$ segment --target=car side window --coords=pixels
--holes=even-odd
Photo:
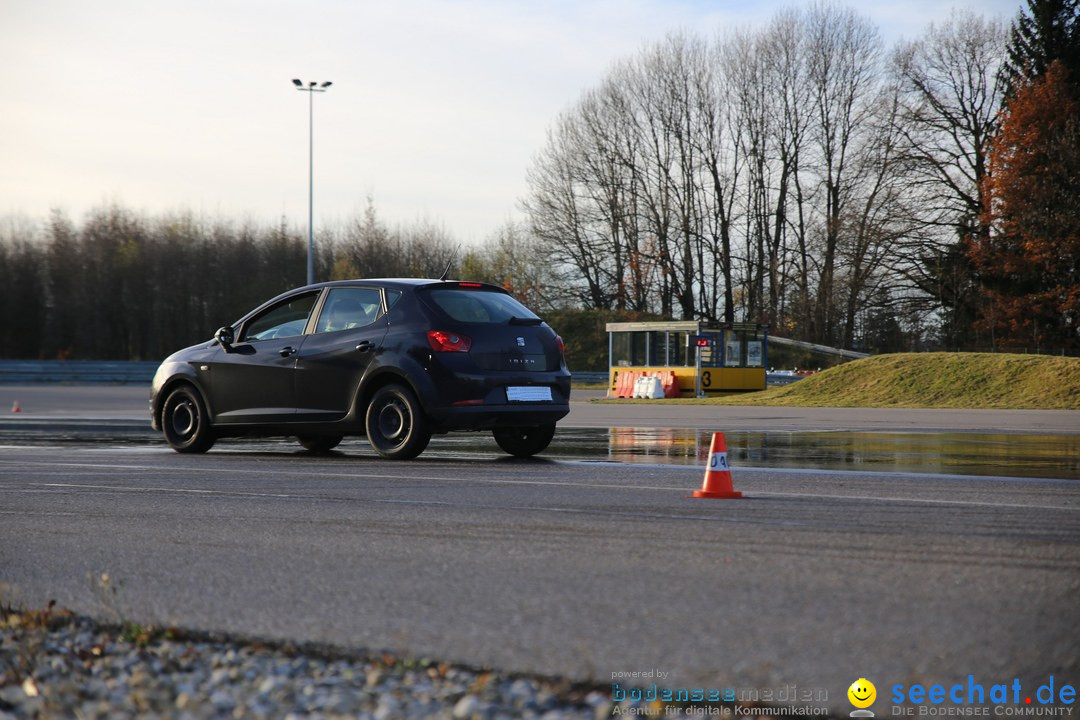
[[[380,291],[376,288],[351,288],[330,288],[319,318],[316,324],[316,333],[323,333],[364,327],[376,321],[383,311]]]
[[[302,335],[312,309],[318,296],[317,291],[289,298],[269,308],[245,323],[241,342],[247,342]]]

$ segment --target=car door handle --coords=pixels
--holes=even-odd
[[[291,346],[286,346],[279,351],[279,354],[283,357],[288,357],[295,354],[297,352],[296,349]]]
[[[355,349],[360,352],[366,352],[372,349],[373,345],[372,345],[371,341],[365,340],[357,344]]]

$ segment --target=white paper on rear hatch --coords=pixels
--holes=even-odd
[[[542,386],[512,386],[506,388],[508,402],[552,402],[552,396],[550,387]]]

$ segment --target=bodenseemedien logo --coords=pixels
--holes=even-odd
[[[857,709],[849,713],[851,717],[861,718],[874,717],[874,713],[868,709],[874,702],[876,698],[876,688],[871,682],[864,678],[858,678],[848,689],[848,698],[851,703]]]

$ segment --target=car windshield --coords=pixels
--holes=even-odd
[[[433,303],[454,320],[462,322],[488,324],[508,324],[515,323],[538,324],[542,321],[527,308],[508,294],[496,291],[479,289],[463,289],[450,287],[432,289],[427,293]]]

